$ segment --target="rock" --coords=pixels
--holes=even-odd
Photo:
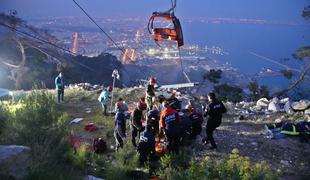
[[[275,123],[281,123],[283,121],[281,119],[277,119],[276,118]]]
[[[279,112],[280,111],[280,107],[279,107],[278,103],[274,102],[276,101],[271,101],[268,106],[268,110],[272,112]]]
[[[258,146],[258,143],[256,142],[252,142],[251,145],[256,146]]]
[[[291,106],[293,110],[299,111],[303,111],[309,108],[310,108],[310,101],[308,100],[301,100],[298,102],[293,102]]]
[[[88,175],[89,176],[85,177],[85,180],[103,180],[105,179],[94,177],[96,176]]]
[[[3,177],[11,179],[25,179],[29,172],[30,162],[30,153],[31,149],[30,148],[25,146],[9,145],[0,145],[0,177]]]
[[[263,98],[259,99],[256,103],[256,107],[259,109],[263,108],[267,108],[269,103],[268,99],[266,98]]]
[[[240,123],[240,120],[239,119],[235,119],[234,122],[235,123]]]
[[[280,163],[285,166],[289,166],[289,164],[290,166],[289,161],[285,160],[281,160]]]
[[[310,115],[310,108],[308,109],[306,109],[304,113],[308,115]]]
[[[275,97],[273,99],[272,98],[270,102],[279,103],[280,103],[280,102],[279,98]]]
[[[289,102],[290,99],[288,98],[283,98],[285,99],[281,99],[279,102],[283,104],[287,104],[285,103]]]
[[[289,101],[285,103],[284,108],[285,112],[287,113],[291,113],[292,111],[291,105],[290,101]]]

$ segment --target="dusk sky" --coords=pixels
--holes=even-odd
[[[310,0],[178,0],[176,15],[182,18],[187,17],[219,17],[242,18],[264,19],[274,21],[279,21],[283,22],[292,21],[297,22],[302,21],[301,14],[303,7],[310,4]],[[76,0],[93,16],[100,17],[125,16],[134,17],[138,16],[143,17],[147,17],[154,11],[160,11],[168,9],[170,6],[170,0]],[[11,9],[16,9],[18,12],[18,16],[25,18],[44,17],[75,16],[83,16],[82,12],[76,7],[72,0],[0,0],[0,12],[7,12]]]

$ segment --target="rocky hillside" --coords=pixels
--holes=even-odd
[[[45,84],[46,87],[50,88],[54,88],[54,79],[57,75],[59,71],[63,71],[67,83],[73,83],[86,81],[92,83],[107,85],[112,83],[111,75],[114,68],[120,69],[121,65],[115,57],[109,54],[103,53],[96,57],[92,58],[81,56],[74,56],[63,51],[56,47],[15,31],[13,31],[4,26],[0,26],[0,53],[1,57],[0,62],[0,71],[1,75],[0,86],[2,87],[14,89],[30,89],[36,84]],[[26,33],[39,38],[60,47],[64,47],[57,39],[49,34],[48,31],[38,29],[29,25],[21,19],[12,16],[8,16],[4,14],[0,14],[0,22],[16,29],[21,32]]]

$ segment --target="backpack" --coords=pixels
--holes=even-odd
[[[107,146],[105,141],[101,138],[96,137],[96,138],[93,139],[93,148],[94,152],[99,154],[103,153],[107,150]]]

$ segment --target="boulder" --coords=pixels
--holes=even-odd
[[[305,114],[310,115],[310,108],[305,110]]]
[[[280,100],[280,103],[285,104],[291,100],[288,98],[284,98]]]
[[[25,146],[9,145],[0,145],[0,178],[20,179],[24,179],[28,174],[29,173],[30,161],[30,153],[31,149],[30,148]]]
[[[263,98],[259,99],[256,103],[256,107],[259,109],[263,108],[267,108],[269,103],[268,99],[266,98]]]
[[[268,110],[274,112],[279,112],[280,111],[280,107],[279,104],[274,101],[271,101],[268,106]]]
[[[284,111],[287,113],[291,113],[292,111],[291,105],[290,101],[287,101],[284,106]]]
[[[303,111],[309,108],[310,108],[310,101],[308,100],[301,100],[298,102],[293,102],[291,106],[293,110],[299,111]]]

